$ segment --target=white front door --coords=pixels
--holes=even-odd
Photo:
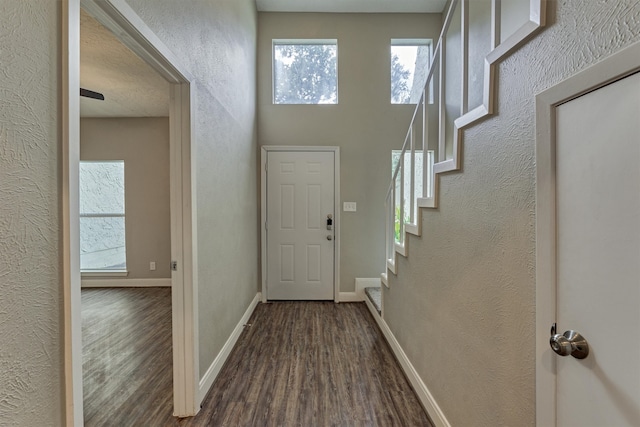
[[[334,247],[335,189],[334,178],[335,156],[333,151],[268,151],[266,167],[266,279],[267,300],[334,300]]]
[[[556,320],[559,334],[572,329],[583,335],[589,346],[589,355],[583,359],[553,354],[556,376],[556,426],[603,427],[640,426],[640,73],[622,79],[556,107],[556,219],[557,258]]]

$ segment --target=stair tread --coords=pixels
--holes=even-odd
[[[381,314],[381,307],[382,303],[381,288],[379,287],[365,287],[364,290],[366,295],[371,302],[377,310],[378,314]]]

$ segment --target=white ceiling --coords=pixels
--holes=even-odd
[[[271,12],[326,12],[331,13],[335,12],[342,13],[439,13],[443,11],[446,0],[256,0],[256,3],[258,11]]]
[[[160,117],[169,115],[169,84],[141,59],[125,46],[108,30],[83,10],[81,11],[80,81],[81,87],[104,94],[104,101],[80,97],[81,117]],[[281,12],[369,13],[441,13],[447,0],[255,0],[258,11]]]
[[[92,17],[82,10],[81,14],[80,71],[80,87],[101,93],[106,97],[104,101],[80,97],[81,117],[163,117],[169,115],[169,83],[161,77],[149,66],[116,38],[116,37]]]

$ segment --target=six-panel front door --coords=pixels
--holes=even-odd
[[[334,175],[335,161],[333,152],[289,151],[269,151],[267,155],[266,180],[267,300],[334,300],[334,295],[334,193]]]

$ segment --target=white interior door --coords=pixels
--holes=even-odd
[[[335,193],[334,176],[335,161],[333,152],[287,151],[269,151],[267,155],[266,180],[267,300],[334,300],[334,295],[334,213]],[[328,220],[333,223],[328,230]]]
[[[570,356],[552,355],[556,366],[557,426],[603,427],[640,426],[640,74],[634,74],[556,107],[556,140],[557,307],[556,320],[559,334],[571,329],[583,335],[589,343],[589,356],[580,360]]]

